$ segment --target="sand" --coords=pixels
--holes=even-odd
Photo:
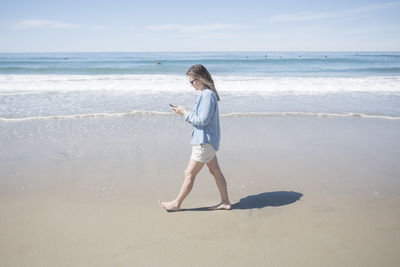
[[[271,117],[226,117],[221,119],[222,135],[221,150],[218,155],[222,169],[227,179],[230,198],[234,208],[230,211],[206,211],[202,208],[218,203],[219,195],[213,179],[205,167],[198,176],[192,192],[182,206],[182,212],[166,212],[157,205],[158,200],[170,200],[178,193],[190,152],[189,136],[190,130],[179,117],[156,116],[148,117],[92,118],[2,123],[0,165],[0,266],[398,266],[400,262],[400,188],[398,159],[400,155],[400,125],[399,121],[365,118]]]

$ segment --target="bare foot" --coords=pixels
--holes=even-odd
[[[220,204],[207,208],[210,210],[230,210],[231,208],[231,207],[230,203],[223,203],[221,202]]]
[[[180,208],[180,206],[174,202],[164,202],[159,200],[159,202],[158,202],[161,207],[168,211],[178,211]]]

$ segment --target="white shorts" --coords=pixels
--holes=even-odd
[[[216,151],[211,144],[205,143],[204,144],[196,145],[192,146],[192,150],[191,159],[192,159],[199,162],[206,163],[210,162],[215,156],[216,155]]]

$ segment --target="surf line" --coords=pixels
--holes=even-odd
[[[376,115],[372,114],[352,113],[323,113],[301,112],[274,112],[266,113],[262,112],[258,113],[257,111],[253,113],[235,113],[221,114],[222,117],[349,117],[370,118],[387,119],[396,120],[400,120],[400,116],[396,116]]]
[[[53,120],[66,119],[84,118],[107,117],[113,117],[136,116],[147,116],[145,115],[151,116],[164,115],[162,116],[174,115],[176,115],[170,112],[145,111],[131,111],[133,112],[115,113],[100,113],[78,114],[64,115],[42,116],[27,117],[13,118],[4,118],[0,117],[0,121],[19,121],[42,120],[48,120],[55,119]]]
[[[362,118],[372,118],[381,119],[396,120],[400,120],[400,116],[396,116],[376,115],[372,114],[352,113],[323,113],[301,112],[253,112],[248,112],[244,113],[228,113],[220,114],[221,117],[329,117]],[[0,121],[7,122],[12,122],[38,120],[49,120],[53,119],[55,120],[66,119],[85,118],[108,117],[140,116],[180,116],[172,112],[150,111],[135,111],[119,113],[103,113],[81,114],[62,115],[44,116],[25,117],[15,118],[8,118],[0,117]]]

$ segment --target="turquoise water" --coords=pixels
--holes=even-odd
[[[342,77],[376,75],[400,75],[400,53],[366,52],[361,53],[349,52],[345,53],[321,52],[309,52],[305,53],[295,52],[256,52],[236,53],[229,53],[46,53],[24,54],[0,54],[0,74],[139,74],[183,74],[191,65],[200,64],[206,65],[210,72],[217,75],[284,76],[337,76]]]
[[[193,53],[58,53],[0,54],[0,123],[22,120],[63,118],[70,119],[94,116],[138,116],[171,115],[168,104],[183,105],[189,108],[193,107],[198,93],[193,90],[185,75],[188,68],[195,64],[203,64],[211,73],[221,98],[220,109],[222,116],[337,116],[377,117],[384,119],[400,119],[400,52],[267,52]]]

